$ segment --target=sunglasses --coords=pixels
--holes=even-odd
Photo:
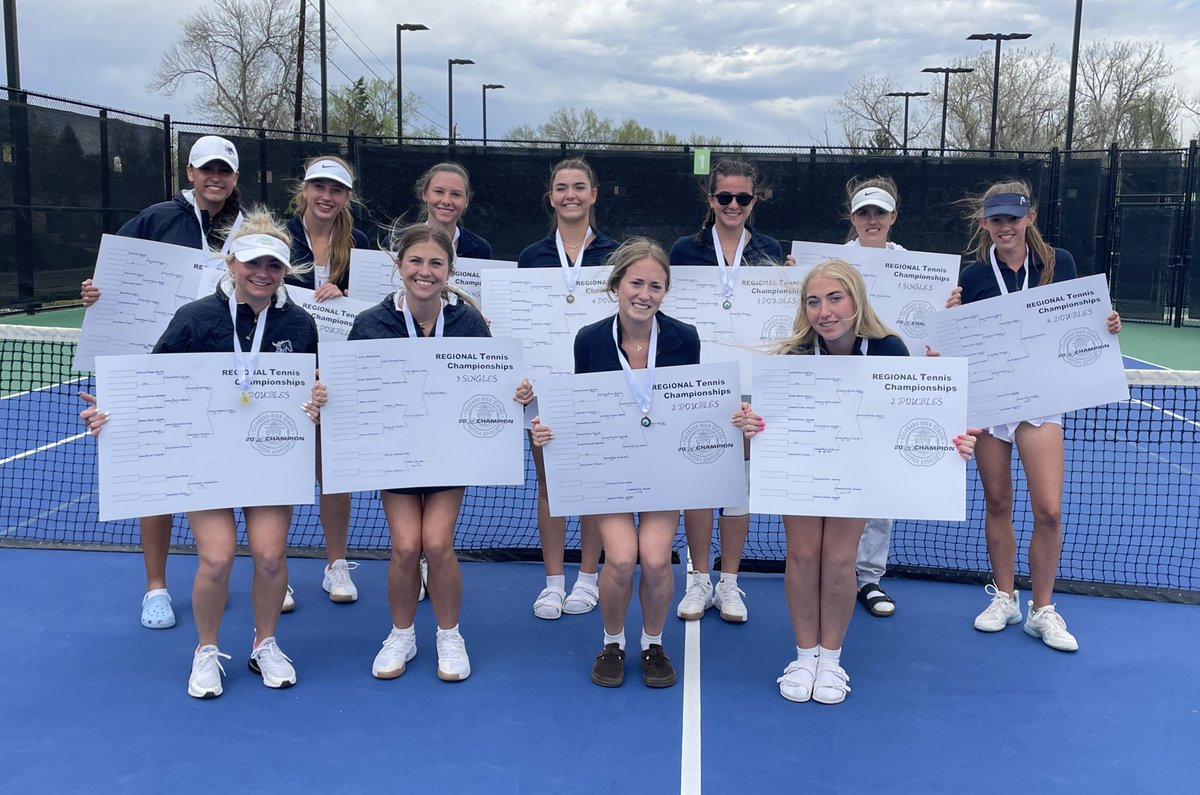
[[[734,194],[727,192],[719,192],[721,193],[711,194],[721,206],[728,206],[731,202],[735,200],[739,206],[745,207],[755,200],[755,196],[749,193],[742,193]]]

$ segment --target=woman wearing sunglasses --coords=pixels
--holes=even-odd
[[[741,265],[775,265],[783,262],[783,253],[778,241],[755,230],[749,221],[757,201],[756,188],[758,173],[753,163],[737,159],[722,159],[713,166],[706,188],[707,211],[700,232],[682,237],[672,246],[669,256],[670,266],[719,266],[731,274],[731,281]],[[683,620],[701,619],[708,607],[715,606],[724,620],[736,623],[745,622],[749,616],[736,579],[749,526],[748,499],[745,505],[720,509],[718,528],[721,547],[721,576],[715,590],[709,574],[712,534],[712,509],[692,509],[684,512],[686,534],[692,561],[685,592],[676,614]]]

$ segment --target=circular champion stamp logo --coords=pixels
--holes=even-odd
[[[791,335],[793,326],[793,318],[785,315],[774,315],[764,322],[761,334],[761,341],[766,342],[772,342],[784,339]]]
[[[932,420],[919,418],[908,421],[900,430],[895,447],[909,463],[918,466],[930,466],[941,460],[946,454],[949,448],[946,434],[942,427]]]
[[[459,422],[469,433],[478,438],[490,438],[498,435],[505,425],[513,423],[508,417],[503,402],[490,395],[475,395],[464,403]]]
[[[698,464],[709,464],[715,462],[723,454],[726,449],[731,449],[734,445],[727,441],[725,434],[721,427],[710,421],[697,421],[688,425],[681,435],[679,449],[692,462]]]
[[[268,411],[259,415],[250,425],[247,440],[253,449],[265,456],[280,456],[288,452],[302,439],[292,418],[283,412]]]
[[[922,338],[927,337],[927,318],[936,308],[927,301],[918,299],[908,303],[900,312],[897,323],[904,332],[911,337]]]
[[[1059,358],[1076,367],[1081,367],[1089,365],[1096,361],[1106,346],[1099,335],[1090,329],[1082,328],[1077,328],[1069,331],[1060,339],[1059,352]]]

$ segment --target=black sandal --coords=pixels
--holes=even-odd
[[[883,589],[879,583],[867,583],[860,588],[857,595],[858,600],[874,617],[889,617],[895,614],[895,602]],[[891,606],[890,610],[880,606],[887,604]]]

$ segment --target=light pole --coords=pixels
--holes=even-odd
[[[423,24],[399,23],[396,26],[396,62],[397,84],[397,134],[398,142],[402,141],[403,135],[403,108],[404,92],[402,80],[401,35],[402,31],[428,30],[429,28]]]
[[[973,72],[974,68],[958,67],[929,67],[921,70],[925,73],[939,73],[944,74],[943,106],[942,113],[940,144],[940,155],[944,157],[946,142],[946,133],[948,106],[948,91],[950,74],[968,73]]]
[[[1065,152],[1071,152],[1073,143],[1073,132],[1077,83],[1077,69],[1083,0],[1076,0],[1073,39],[1069,85],[1069,92],[1065,139]]]
[[[904,100],[904,117],[903,140],[903,154],[908,155],[908,124],[909,104],[910,98],[928,96],[930,92],[889,92],[884,96],[895,97],[902,97]]]
[[[487,147],[487,90],[493,90],[504,89],[506,86],[499,84],[482,84],[482,109],[483,131],[483,146]]]
[[[990,131],[989,146],[989,152],[991,156],[995,156],[997,122],[998,92],[1000,69],[1001,46],[1004,41],[1020,40],[1029,39],[1033,35],[1029,33],[1012,33],[1008,34],[992,33],[975,33],[968,36],[967,40],[996,41],[994,75]]]
[[[472,65],[476,62],[468,59],[448,59],[448,118],[449,124],[448,137],[449,145],[454,146],[456,136],[454,124],[453,103],[453,67],[456,65]]]

